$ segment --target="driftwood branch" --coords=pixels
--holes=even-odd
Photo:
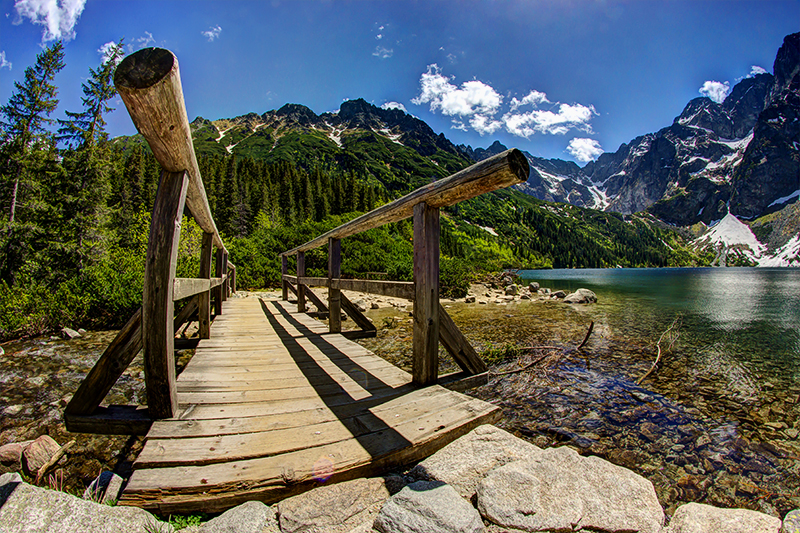
[[[671,350],[678,338],[677,330],[679,329],[681,321],[681,315],[678,315],[671,324],[661,335],[656,345],[657,347],[657,356],[648,371],[637,380],[635,384],[639,385],[652,373],[660,361],[663,352]],[[669,346],[663,350],[661,345],[665,337],[673,330],[677,333],[671,338]]]

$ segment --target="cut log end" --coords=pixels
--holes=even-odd
[[[114,86],[132,89],[143,89],[153,86],[169,74],[177,64],[177,59],[171,51],[160,48],[145,48],[127,56],[117,68],[114,77]]]
[[[515,148],[508,151],[508,158],[510,169],[519,179],[520,183],[527,181],[530,173],[530,166],[527,159],[520,150]]]

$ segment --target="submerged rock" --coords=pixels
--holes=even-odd
[[[597,302],[597,298],[596,294],[592,291],[584,288],[580,288],[576,291],[568,295],[564,298],[564,303],[582,304],[586,304],[593,303]]]

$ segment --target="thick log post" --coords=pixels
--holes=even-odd
[[[231,294],[236,293],[236,267],[232,266],[231,268],[230,285]]]
[[[177,261],[181,222],[189,180],[187,172],[166,172],[162,173],[153,212],[147,253],[143,297],[142,336],[146,390],[150,416],[155,419],[173,417],[178,407],[175,383],[173,285]]]
[[[287,256],[283,255],[281,257],[281,279],[282,295],[281,299],[284,301],[288,301],[288,282],[282,278],[288,274],[288,260]]]
[[[212,294],[214,302],[214,313],[216,317],[222,314],[222,298],[223,288],[221,284],[212,289]],[[215,277],[221,278],[223,274],[223,256],[224,252],[222,248],[218,248],[215,257]]]
[[[334,279],[339,279],[341,275],[341,239],[331,238],[328,241],[329,248],[328,263],[328,277],[329,281],[328,296],[329,318],[329,331],[333,333],[337,333],[341,332],[341,290],[337,287],[335,289],[330,281]]]
[[[439,307],[439,240],[440,236],[439,209],[422,202],[414,206],[414,267],[415,299],[413,309],[413,348],[412,379],[415,384],[423,386],[435,384],[438,376]]]
[[[199,338],[206,339],[210,338],[211,311],[211,290],[199,293],[198,305]],[[213,234],[204,231],[202,240],[199,277],[209,279],[211,276],[211,270],[213,251]]]
[[[222,295],[221,299],[223,302],[227,300],[229,295],[229,289],[228,266],[228,253],[225,251],[223,251],[222,266],[222,272],[221,276],[224,280],[222,286]]]
[[[297,287],[297,302],[298,312],[302,313],[306,311],[305,292],[305,285],[298,280]],[[296,259],[296,274],[298,278],[303,277],[305,276],[305,252],[298,252]]]

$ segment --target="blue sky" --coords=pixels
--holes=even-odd
[[[60,36],[65,42],[66,67],[56,78],[61,102],[55,116],[80,109],[80,85],[101,60],[101,46],[122,37],[129,51],[153,45],[171,49],[179,59],[189,117],[228,118],[251,112],[262,113],[289,103],[301,103],[318,113],[337,110],[343,99],[363,98],[376,105],[397,103],[458,144],[486,147],[495,140],[542,157],[574,160],[582,164],[603,151],[615,151],[621,143],[669,125],[689,100],[700,95],[701,88],[718,100],[741,78],[763,69],[769,73],[784,36],[800,30],[800,2],[794,0],[612,1],[409,1],[219,0],[215,1],[95,0],[0,0],[0,102],[7,102],[26,67],[32,64],[43,43]],[[108,121],[111,136],[136,132],[120,101]]]

